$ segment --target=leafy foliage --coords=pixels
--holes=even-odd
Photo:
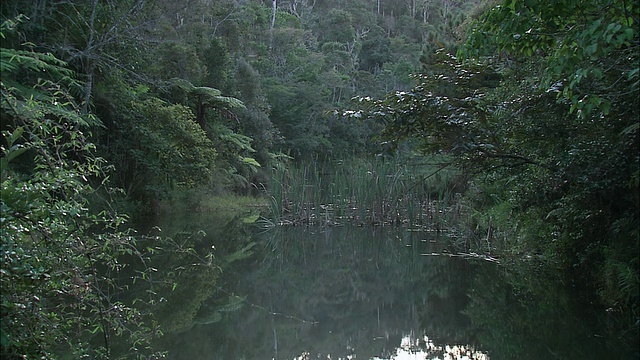
[[[549,88],[571,104],[571,112],[577,111],[580,116],[587,116],[593,111],[602,111],[606,116],[617,103],[617,98],[625,96],[627,89],[636,93],[640,83],[638,79],[638,34],[637,25],[640,20],[640,8],[635,2],[619,1],[587,1],[565,0],[551,3],[539,3],[532,1],[506,1],[485,14],[472,30],[468,41],[461,53],[467,55],[477,55],[495,51],[511,54],[518,60],[536,55],[545,58],[547,69],[541,77],[539,86]],[[626,89],[618,92],[608,86],[613,83],[618,84],[618,89]]]
[[[132,134],[139,142],[138,146],[130,149],[134,159],[145,168],[155,181],[148,183],[152,186],[192,186],[198,182],[207,181],[215,165],[216,152],[213,144],[204,131],[195,121],[193,113],[187,108],[181,105],[170,105],[158,99],[149,99],[141,103],[133,104],[131,111],[135,114],[131,127]]]
[[[639,174],[638,137],[639,108],[638,57],[637,6],[626,2],[564,1],[552,3],[506,1],[487,12],[471,27],[469,40],[458,54],[468,57],[462,62],[442,52],[425,65],[425,74],[417,78],[419,84],[409,91],[391,93],[383,100],[359,99],[360,110],[346,112],[352,118],[373,118],[384,125],[381,138],[393,147],[406,140],[426,152],[437,152],[453,155],[460,168],[476,175],[474,187],[479,199],[492,198],[489,202],[479,203],[479,221],[490,250],[532,254],[562,264],[570,275],[584,285],[602,289],[600,301],[606,306],[621,307],[628,316],[624,331],[637,331],[637,314],[638,295],[629,293],[637,287],[638,261]],[[492,243],[500,235],[513,240]]]
[[[116,338],[126,338],[132,350],[142,355],[150,353],[147,340],[154,334],[144,323],[141,314],[134,308],[114,300],[109,294],[119,289],[112,276],[124,267],[117,262],[120,254],[138,254],[133,237],[122,231],[126,217],[115,212],[92,213],[88,210],[90,197],[115,191],[107,182],[109,168],[102,158],[94,156],[95,146],[90,141],[89,127],[100,124],[94,117],[82,115],[76,102],[69,92],[69,84],[74,84],[66,64],[51,55],[32,51],[1,48],[0,55],[3,82],[1,87],[2,145],[1,171],[2,193],[0,206],[2,210],[0,255],[2,259],[1,296],[2,320],[1,355],[8,358],[37,357],[55,358],[61,350],[77,357],[92,356],[100,359],[119,355],[111,350]],[[101,334],[102,341],[92,344],[93,334]]]
[[[430,68],[431,73],[416,77],[420,84],[410,91],[390,93],[385,99],[379,100],[363,97],[357,99],[359,110],[346,112],[346,115],[356,119],[372,116],[383,123],[384,127],[379,138],[388,143],[391,149],[396,149],[401,141],[414,137],[419,139],[418,146],[425,152],[440,151],[457,155],[461,166],[479,166],[493,159],[517,159],[517,155],[513,154],[498,143],[499,136],[489,120],[492,109],[485,99],[487,92],[498,85],[500,76],[485,66],[460,66],[454,57],[442,52],[438,55],[441,61]]]

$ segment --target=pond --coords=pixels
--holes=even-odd
[[[165,334],[156,345],[167,351],[170,359],[545,359],[636,359],[638,351],[607,331],[607,312],[596,308],[557,272],[530,261],[518,260],[507,264],[491,258],[455,255],[450,235],[392,226],[367,227],[346,225],[325,227],[289,226],[271,226],[254,218],[233,218],[210,214],[191,215],[163,221],[163,233],[173,237],[176,248],[184,249],[188,242],[193,251],[177,251],[171,256],[159,256],[152,261],[171,286],[156,289],[161,295],[160,306],[156,313]],[[205,231],[194,236],[196,229]]]

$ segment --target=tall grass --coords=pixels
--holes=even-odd
[[[299,164],[280,163],[272,169],[271,182],[267,190],[271,200],[272,213],[275,220],[282,224],[311,224],[332,225],[347,222],[365,225],[407,224],[425,227],[435,230],[444,229],[455,214],[450,210],[455,207],[456,193],[460,191],[458,173],[454,168],[444,166],[442,160],[425,162],[415,158],[411,159],[354,158],[356,159],[315,161]]]

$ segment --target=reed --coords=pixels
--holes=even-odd
[[[281,224],[309,224],[332,225],[348,222],[359,224],[385,225],[390,224],[406,224],[440,230],[450,225],[454,215],[450,211],[456,205],[451,202],[455,199],[457,171],[450,169],[443,171],[440,165],[422,162],[411,159],[353,158],[355,159],[314,161],[300,164],[288,163],[280,163],[272,169],[271,182],[267,190],[272,202],[272,214],[275,221]]]

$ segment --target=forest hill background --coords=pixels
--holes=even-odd
[[[346,107],[355,95],[379,97],[390,91],[408,89],[415,83],[408,76],[421,70],[421,64],[439,47],[454,47],[456,31],[479,1],[203,1],[86,1],[82,2],[10,1],[2,5],[3,20],[15,20],[19,14],[25,15],[12,32],[5,31],[4,47],[19,48],[28,41],[34,50],[54,54],[76,72],[84,87],[77,90],[83,111],[93,114],[101,121],[92,130],[100,155],[116,167],[112,180],[125,189],[129,199],[148,201],[171,195],[173,189],[197,187],[221,192],[242,189],[264,181],[264,170],[280,157],[291,156],[297,160],[359,155],[375,151],[369,141],[377,129],[328,113],[332,110]]]
[[[491,250],[506,257],[534,257],[569,274],[579,287],[595,293],[625,334],[637,332],[639,321],[639,185],[638,124],[639,94],[638,39],[639,7],[632,1],[509,1],[401,0],[144,1],[140,0],[34,1],[2,1],[2,151],[3,351],[27,347],[19,341],[36,335],[16,333],[9,319],[22,319],[37,328],[63,314],[29,316],[17,304],[32,304],[31,295],[58,291],[56,286],[86,289],[85,300],[100,310],[100,292],[78,285],[79,270],[95,277],[96,261],[112,265],[119,253],[130,251],[127,234],[116,232],[128,214],[167,211],[179,204],[214,195],[260,193],[267,187],[271,169],[315,161],[394,156],[438,153],[459,171],[458,189],[474,210],[468,227],[491,239]],[[54,335],[39,333],[43,344],[55,341]],[[62,269],[51,282],[49,269]]]

